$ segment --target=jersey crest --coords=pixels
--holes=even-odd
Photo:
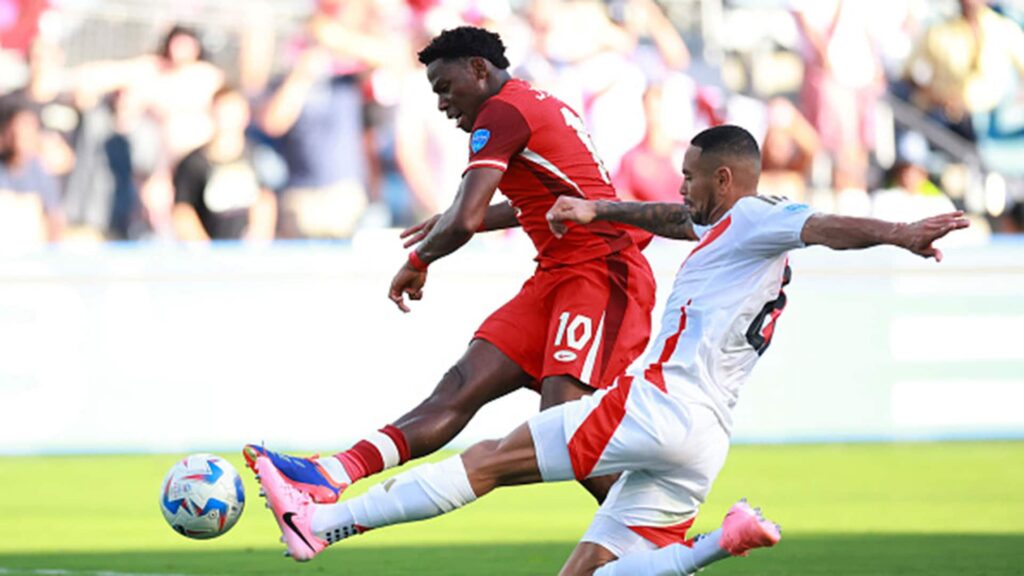
[[[489,130],[480,128],[474,131],[471,137],[471,149],[473,153],[477,153],[486,145],[490,138],[491,134]]]

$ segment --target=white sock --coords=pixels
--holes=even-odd
[[[594,572],[592,576],[627,576],[641,574],[651,576],[667,576],[686,575],[691,573],[680,571],[676,566],[674,555],[674,548],[687,548],[679,544],[673,544],[666,547],[656,550],[638,552],[629,554],[602,566]]]
[[[435,464],[428,463],[409,470],[371,488],[366,494],[337,504],[317,506],[312,519],[311,528],[315,535],[332,543],[373,528],[431,518],[457,509],[475,500],[476,496],[471,487],[461,456],[455,456]]]
[[[714,562],[730,556],[730,554],[718,545],[721,535],[721,528],[698,538],[692,548],[679,544],[673,544],[657,550],[639,552],[627,555],[615,561],[606,564],[594,572],[594,576],[622,576],[634,574],[642,574],[654,576],[685,576],[696,573],[700,569]]]
[[[320,465],[334,482],[346,485],[353,484],[352,480],[339,459],[333,456],[315,458],[315,462]]]
[[[693,562],[698,568],[702,568],[714,562],[731,556],[729,552],[724,549],[719,545],[722,535],[722,529],[719,528],[710,533],[699,535],[694,542],[692,549]]]

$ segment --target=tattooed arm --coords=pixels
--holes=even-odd
[[[547,214],[549,225],[556,237],[562,237],[568,228],[567,223],[588,224],[595,221],[608,221],[621,223],[638,227],[663,237],[679,239],[697,240],[688,208],[681,203],[625,202],[592,201],[561,195]]]
[[[968,227],[969,221],[961,210],[934,216],[910,223],[894,223],[874,219],[822,214],[815,214],[806,221],[801,232],[801,239],[808,245],[820,244],[835,250],[857,249],[880,245],[891,245],[901,247],[920,256],[941,261],[943,253],[932,244],[937,240],[956,230]]]

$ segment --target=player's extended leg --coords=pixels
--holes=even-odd
[[[546,479],[600,475],[625,470],[603,503],[579,545],[562,569],[563,575],[668,574],[689,574],[711,562],[779,541],[778,529],[743,502],[733,506],[721,529],[694,542],[692,548],[683,544],[687,532],[727,457],[729,438],[713,411],[703,406],[681,403],[668,397],[658,387],[625,375],[612,387],[591,397],[541,414],[530,421],[542,476]]]
[[[464,356],[446,373],[430,396],[414,409],[397,420],[394,425],[404,433],[408,441],[411,459],[430,454],[443,447],[460,432],[481,407],[493,400],[529,385],[534,381],[522,368],[492,344],[484,340],[475,339],[470,344]]]
[[[580,542],[560,572],[560,576],[626,576],[640,574],[655,576],[688,576],[714,562],[735,556],[746,556],[749,551],[756,548],[774,546],[781,538],[779,527],[771,521],[764,519],[759,510],[750,507],[744,499],[732,506],[723,522],[722,527],[708,534],[700,536],[690,545],[675,543],[658,549],[633,552],[620,557],[603,546],[592,542]]]
[[[308,494],[296,489],[286,481],[270,459],[264,456],[258,457],[255,466],[259,480],[280,528],[290,556],[299,561],[310,560],[331,544],[374,528],[425,519],[455,510],[488,493],[498,486],[540,482],[541,478],[529,426],[524,424],[503,439],[478,443],[462,454],[440,462],[420,465],[371,488],[367,493],[349,500],[327,505],[316,504]]]
[[[268,450],[258,445],[247,445],[243,450],[248,465],[255,470],[256,459],[262,456],[267,457],[288,483],[312,496],[317,503],[335,502],[347,486],[360,479],[438,450],[456,436],[483,405],[531,383],[533,379],[495,346],[484,340],[477,339],[472,341],[462,358],[446,373],[428,398],[392,424],[358,442],[347,450],[326,458],[297,458]]]
[[[594,389],[581,382],[577,379],[570,376],[551,376],[544,379],[541,386],[541,398],[540,409],[543,410],[578,399],[593,393]],[[580,480],[580,484],[600,503],[604,501],[609,491],[619,477],[618,473],[609,475],[587,478]]]

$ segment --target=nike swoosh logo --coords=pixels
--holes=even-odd
[[[291,512],[287,512],[283,514],[283,520],[288,526],[307,546],[310,550],[315,552],[314,548],[299,530],[294,523],[293,518],[297,513]]]

